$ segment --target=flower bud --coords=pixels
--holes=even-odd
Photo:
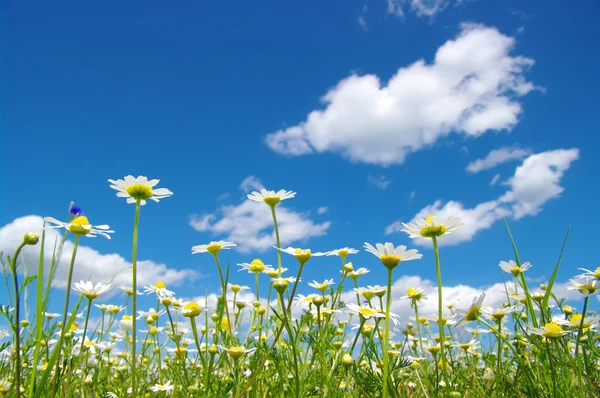
[[[28,232],[24,234],[23,242],[27,245],[35,245],[37,244],[39,240],[39,236],[38,233],[32,232]]]

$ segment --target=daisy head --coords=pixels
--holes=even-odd
[[[86,236],[92,238],[96,237],[98,235],[102,235],[108,239],[112,238],[107,234],[114,233],[108,225],[92,226],[88,220],[88,218],[84,216],[78,216],[68,223],[62,222],[52,217],[45,217],[44,221],[53,225],[47,226],[50,228],[64,228],[76,235],[81,236]]]
[[[200,305],[196,302],[188,302],[183,306],[182,313],[184,317],[192,318],[196,317],[201,314],[201,309]]]
[[[151,285],[144,288],[145,293],[148,294],[156,294],[159,299],[165,298],[166,297],[171,298],[175,294],[174,292],[167,289],[165,283],[162,281],[158,281],[155,285]]]
[[[248,199],[258,202],[263,202],[273,208],[282,200],[290,199],[295,197],[296,193],[291,191],[280,190],[276,192],[272,190],[261,189],[261,192],[255,191],[247,195]]]
[[[221,240],[217,241],[212,241],[208,244],[198,245],[192,247],[192,254],[204,253],[208,253],[216,255],[223,249],[229,249],[237,246],[235,243]]]
[[[250,273],[255,273],[257,274],[263,272],[267,267],[259,258],[255,259],[250,263],[241,263],[237,265],[241,267],[240,271],[245,270],[246,270]]]
[[[326,253],[327,256],[333,256],[335,255],[340,257],[344,260],[346,258],[348,254],[355,254],[359,251],[353,248],[345,247],[339,249],[333,250]]]
[[[481,308],[483,301],[485,297],[485,293],[482,293],[479,297],[475,297],[470,307],[466,310],[458,309],[456,310],[457,314],[462,317],[457,324],[458,327],[464,326],[470,322],[477,320],[481,316],[482,312]]]
[[[110,188],[117,190],[117,196],[120,197],[127,198],[127,203],[136,203],[139,201],[140,205],[145,205],[147,200],[152,200],[158,203],[160,199],[163,199],[172,196],[173,194],[170,190],[163,188],[156,189],[155,186],[159,183],[158,179],[149,180],[144,176],[139,176],[136,178],[131,175],[127,175],[123,180],[107,180],[111,183]]]
[[[546,338],[558,338],[563,336],[568,333],[563,330],[559,324],[555,322],[550,322],[545,324],[542,328],[529,328],[529,332],[542,336]]]
[[[313,256],[324,256],[326,253],[317,252],[313,254],[310,249],[303,249],[290,247],[283,249],[275,247],[278,250],[294,256],[302,266]]]
[[[567,286],[567,290],[578,290],[584,297],[588,297],[590,294],[594,294],[600,287],[600,282],[596,279],[588,278],[582,281],[579,281],[571,279],[571,286]]]
[[[77,291],[81,293],[90,300],[94,300],[99,295],[109,291],[113,285],[109,284],[98,283],[94,285],[91,281],[81,281],[73,284],[73,290]]]
[[[515,277],[519,276],[522,273],[526,271],[531,268],[531,264],[528,262],[521,264],[520,266],[515,263],[515,261],[511,260],[508,262],[502,261],[499,263],[499,267],[505,272],[510,273]]]
[[[412,238],[420,237],[427,238],[439,237],[445,234],[448,234],[464,226],[457,217],[449,217],[445,220],[437,219],[434,215],[430,215],[424,219],[418,219],[413,223],[406,224],[402,223],[404,227],[403,231],[407,233]]]
[[[424,290],[420,288],[414,288],[412,287],[407,289],[407,291],[406,296],[401,297],[401,298],[406,299],[408,299],[414,302],[417,302],[423,299],[427,299],[426,294]]]
[[[378,257],[386,268],[391,269],[395,268],[401,261],[408,261],[422,258],[422,254],[419,254],[416,249],[406,250],[406,246],[400,246],[396,247],[391,243],[388,242],[384,244],[377,243],[375,247],[365,241],[364,249]]]
[[[335,284],[333,279],[328,279],[330,280],[325,280],[324,282],[320,283],[316,281],[313,280],[313,282],[308,284],[309,286],[314,288],[322,292],[323,292],[330,286],[334,284]]]

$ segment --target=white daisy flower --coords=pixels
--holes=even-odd
[[[131,296],[133,295],[133,288],[130,286],[121,285],[119,288],[128,295]],[[138,290],[136,292],[137,295],[143,295],[143,293]]]
[[[332,250],[326,253],[327,256],[332,256],[336,255],[341,257],[341,258],[345,259],[348,254],[355,254],[359,252],[359,251],[353,248],[345,247],[344,248],[336,249],[337,250]]]
[[[174,386],[169,380],[167,383],[163,384],[158,384],[158,383],[150,387],[149,387],[152,392],[167,392],[169,393],[173,391],[174,387]]]
[[[408,261],[422,258],[422,254],[419,254],[417,249],[406,250],[406,246],[400,246],[396,247],[391,243],[388,242],[384,244],[377,243],[375,248],[370,243],[365,242],[364,246],[365,250],[378,257],[387,268],[394,268],[402,261]]]
[[[327,254],[325,253],[318,252],[312,253],[310,249],[303,249],[290,247],[283,249],[272,246],[276,249],[280,251],[294,256],[301,264],[305,264],[311,257],[316,256],[323,256]]]
[[[572,286],[569,286],[565,289],[570,290],[578,290],[584,297],[588,297],[590,294],[594,294],[600,287],[600,282],[595,279],[589,278],[582,282],[570,279]]]
[[[224,241],[220,240],[218,241],[212,241],[208,244],[198,245],[192,247],[192,254],[205,253],[207,252],[215,255],[220,252],[220,250],[224,249],[228,249],[238,246],[233,242]]]
[[[296,300],[296,305],[300,305],[304,304],[308,305],[312,304],[312,302],[313,298],[319,296],[319,295],[314,293],[312,294],[307,295],[309,296],[305,296],[302,294],[298,294],[294,299],[295,302]]]
[[[531,268],[531,264],[528,262],[524,263],[519,266],[512,260],[508,261],[510,262],[500,261],[499,266],[504,272],[511,273],[515,276],[515,277]]]
[[[144,286],[144,291],[147,295],[152,294],[156,294],[159,299],[165,298],[166,297],[171,298],[176,293],[167,289],[165,283],[161,281],[160,281],[155,284],[156,285],[152,285],[145,287]]]
[[[126,331],[131,331],[133,327],[132,318],[132,317],[128,315],[124,315],[119,323],[119,326],[121,330]]]
[[[154,308],[150,308],[150,310],[146,311],[139,310],[137,311],[138,317],[135,319],[146,319],[150,317],[154,320],[158,320],[159,316],[165,313],[165,310],[161,310],[157,312]]]
[[[576,277],[576,279],[590,278],[594,278],[600,280],[600,267],[598,267],[593,271],[591,271],[587,269],[583,268],[579,268],[579,270],[584,271],[585,271],[585,273]]]
[[[58,313],[54,313],[44,312],[43,314],[46,318],[46,319],[50,320],[61,316],[62,315]]]
[[[74,284],[72,289],[81,293],[90,300],[97,298],[101,294],[108,292],[112,288],[111,284],[98,283],[94,285],[91,281],[81,281]]]
[[[349,314],[357,314],[366,319],[377,318],[385,318],[386,316],[384,312],[380,310],[375,307],[365,306],[360,306],[356,304],[352,303],[345,304],[349,310]]]
[[[482,312],[481,308],[483,301],[485,297],[485,293],[483,293],[479,296],[474,298],[471,305],[468,310],[456,309],[457,315],[461,317],[458,321],[456,325],[458,327],[466,326],[470,322],[475,321],[481,316]]]
[[[423,289],[419,288],[412,288],[412,287],[407,289],[407,291],[406,295],[401,297],[401,299],[409,299],[415,301],[419,301],[423,299],[427,300],[427,295],[425,291]]]
[[[558,338],[563,336],[567,334],[567,331],[565,331],[555,322],[550,322],[545,324],[542,328],[534,328],[532,327],[528,328],[528,332],[548,338]]]
[[[123,180],[107,180],[111,183],[110,188],[114,189],[118,191],[117,196],[120,197],[127,198],[127,203],[135,203],[139,199],[141,205],[145,205],[148,199],[158,202],[162,199],[172,196],[173,194],[170,190],[163,188],[156,189],[154,188],[161,180],[155,179],[149,181],[145,176],[139,176],[136,178],[131,175],[127,175]]]
[[[415,221],[415,223],[402,224],[405,228],[402,230],[410,235],[408,236],[412,238],[420,237],[427,238],[438,237],[452,232],[464,226],[457,217],[448,217],[445,221],[437,220],[435,216],[431,215],[424,219],[419,219]]]
[[[79,216],[67,223],[63,222],[51,217],[44,217],[44,221],[53,225],[48,225],[48,228],[64,228],[77,235],[93,238],[100,234],[110,240],[111,238],[109,233],[114,233],[108,225],[104,225],[92,226],[86,216]]]
[[[334,284],[335,284],[333,279],[328,279],[330,280],[325,280],[324,282],[320,283],[314,280],[313,281],[312,283],[308,283],[309,286],[314,288],[322,292],[323,292],[330,286]]]
[[[347,277],[353,280],[355,280],[362,275],[364,275],[370,272],[367,268],[363,267],[357,269],[347,273]]]
[[[281,200],[291,199],[295,197],[296,193],[291,191],[280,190],[276,192],[272,190],[261,189],[261,192],[255,191],[247,195],[247,199],[257,202],[263,202],[272,207],[276,206]]]

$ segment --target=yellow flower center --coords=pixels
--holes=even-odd
[[[249,267],[249,271],[255,273],[259,273],[263,271],[264,271],[265,267],[264,263],[259,259],[255,259],[250,263]]]
[[[591,326],[590,323],[586,323],[582,315],[582,314],[577,313],[579,314],[575,314],[571,317],[570,321],[573,326],[578,327],[582,324],[582,319],[583,321],[583,328],[588,328]]]
[[[155,288],[158,289],[165,289],[166,287],[165,283],[162,281],[160,281],[156,283]]]
[[[241,286],[238,284],[233,284],[235,285],[231,285],[230,288],[232,291],[232,292],[236,293],[240,291],[241,290]]]
[[[444,235],[446,231],[446,227],[443,225],[429,225],[431,226],[426,226],[422,227],[420,232],[421,236],[428,238],[437,237]]]
[[[362,290],[361,293],[368,301],[370,301],[374,294],[374,292],[370,290]]]
[[[338,255],[343,259],[345,259],[348,254],[349,254],[348,250],[343,249],[338,251]]]
[[[572,307],[568,305],[565,305],[563,308],[563,312],[567,315],[573,314],[572,313]]]
[[[464,318],[468,321],[474,321],[478,319],[481,314],[481,310],[480,306],[472,306],[467,312]]]
[[[560,325],[554,322],[549,322],[551,323],[546,323],[544,326],[544,334],[543,332],[544,337],[555,338],[557,338],[563,336],[564,332]]]
[[[156,326],[151,326],[149,329],[148,334],[151,335],[156,335],[158,332],[158,330]]]
[[[128,315],[124,315],[122,319],[124,321],[131,321],[132,319],[132,317]]]
[[[88,347],[90,347],[94,346],[94,345],[93,341],[89,340],[88,340],[84,342],[84,345]]]
[[[214,255],[218,254],[220,251],[222,247],[221,245],[217,244],[210,244],[206,249],[208,252]]]
[[[460,343],[460,348],[466,351],[467,350],[471,347],[469,343],[462,343],[461,345]]]
[[[394,255],[384,255],[380,257],[381,261],[386,268],[391,269],[395,268],[401,261],[401,257]]]
[[[435,217],[434,215],[429,215],[425,220],[426,223],[430,223]]]
[[[266,196],[268,197],[264,197],[263,200],[265,203],[271,207],[273,207],[277,205],[280,201],[282,199],[278,196]]]
[[[92,300],[98,297],[98,294],[94,292],[89,292],[91,291],[87,290],[83,293],[84,295],[84,296],[90,300]]]
[[[129,186],[126,190],[126,192],[133,198],[137,200],[144,200],[148,199],[152,197],[152,188],[141,184],[136,184]]]
[[[599,267],[597,268],[596,268],[594,272],[594,276],[595,278],[600,280],[600,267]]]
[[[370,317],[375,315],[376,313],[377,312],[372,309],[367,307],[360,307],[359,310],[360,315],[364,316],[365,318]]]
[[[420,300],[423,296],[422,292],[415,288],[410,288],[408,289],[407,290],[407,296],[412,299],[415,300]]]
[[[70,330],[72,332],[78,331],[77,330],[77,326],[74,322],[72,325],[71,323]]]
[[[196,302],[191,302],[187,304],[186,304],[183,309],[183,316],[186,317],[191,318],[195,317],[199,315],[201,311],[199,304]]]
[[[228,354],[234,359],[238,359],[242,356],[243,356],[245,352],[244,348],[240,347],[237,347],[233,346],[235,347],[230,347],[228,350]]]
[[[78,216],[72,220],[68,227],[69,231],[77,235],[87,235],[90,231],[91,227],[87,217],[83,216]]]
[[[505,316],[507,314],[500,310],[497,310],[495,313],[491,314],[492,318],[497,322],[501,321]]]
[[[517,276],[522,273],[522,270],[520,266],[517,266],[510,268],[510,272],[515,276]]]
[[[311,258],[312,254],[310,250],[306,249],[295,249],[294,254],[295,258],[302,264],[304,264]]]

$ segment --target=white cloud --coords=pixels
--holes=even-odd
[[[512,204],[512,210],[516,219],[529,215],[535,215],[539,212],[546,201],[560,196],[564,189],[560,184],[565,171],[570,167],[571,163],[579,158],[579,149],[558,149],[529,156],[516,170],[515,174],[506,184],[512,188],[499,199],[503,202]]]
[[[409,196],[409,203],[412,202],[412,201],[414,198],[416,194],[416,191],[411,191],[410,195]]]
[[[264,187],[260,180],[256,177],[252,175],[250,175],[243,180],[239,187],[244,193],[248,193],[252,191],[258,191],[264,188]]]
[[[490,182],[491,187],[492,186],[496,184],[499,180],[501,176],[500,175],[499,173],[496,173]]]
[[[366,32],[367,30],[368,32],[368,25],[364,16],[365,15],[360,15],[358,18],[358,23],[361,29]]]
[[[263,203],[246,200],[238,205],[229,205],[220,207],[215,213],[201,216],[193,216],[189,224],[198,231],[205,232],[210,232],[215,235],[221,235],[237,244],[240,252],[263,251],[271,247],[275,241],[272,217],[270,208]],[[331,223],[327,221],[322,223],[316,223],[305,214],[299,213],[282,206],[277,206],[277,220],[282,245],[305,240],[312,237],[322,236],[326,233]]]
[[[414,311],[410,306],[409,300],[400,298],[406,295],[407,288],[422,288],[428,296],[428,300],[423,300],[419,305],[419,312],[421,316],[437,314],[438,306],[437,284],[433,281],[416,276],[403,276],[392,283],[392,304],[391,311],[399,315],[402,323],[407,324],[409,316],[414,316]],[[447,284],[443,286],[443,295],[444,307],[451,304],[458,308],[467,309],[471,303],[473,298],[485,293],[484,307],[501,308],[503,303],[507,301],[504,283],[499,282],[489,285],[476,287],[462,284],[452,286]],[[578,300],[581,296],[579,292],[566,290],[567,283],[556,283],[553,288],[553,292],[559,298],[564,298],[568,300]],[[356,294],[352,291],[347,291],[342,294],[342,301],[356,303]],[[514,289],[514,285],[511,281],[506,283],[509,290]],[[536,290],[530,286],[531,294]],[[499,268],[498,269],[498,279],[500,279]],[[449,310],[445,309],[445,313],[449,314]]]
[[[490,151],[486,157],[482,159],[478,159],[470,163],[466,166],[466,170],[471,173],[477,173],[481,171],[493,168],[503,163],[518,159],[522,159],[531,154],[531,151],[527,149],[505,147]]]
[[[455,245],[472,239],[479,231],[490,228],[497,221],[506,217],[512,217],[518,219],[528,215],[532,216],[537,214],[548,200],[558,197],[564,190],[560,183],[565,171],[570,167],[571,163],[579,157],[579,149],[560,149],[531,155],[524,160],[522,165],[517,167],[514,176],[510,178],[506,184],[510,189],[497,199],[479,204],[472,208],[465,207],[462,203],[455,201],[443,202],[439,200],[425,207],[418,212],[413,219],[426,218],[429,214],[434,214],[442,219],[450,216],[459,217],[466,226],[438,240],[440,245]],[[385,234],[400,232],[403,228],[400,219],[385,227]],[[414,240],[415,244],[429,247],[430,241],[418,238]]]
[[[86,280],[90,279],[95,282],[108,282],[112,280],[113,285],[131,285],[131,263],[126,260],[118,254],[102,254],[96,250],[86,245],[86,238],[82,237],[78,246],[73,274],[73,281]],[[138,261],[138,286],[149,285],[161,280],[168,284],[176,285],[185,280],[195,279],[202,276],[192,269],[174,269],[150,260]],[[41,234],[43,223],[42,217],[35,215],[30,215],[18,218],[0,229],[0,250],[11,254],[21,242],[24,232],[37,232]],[[69,239],[64,245],[54,281],[55,286],[63,288],[66,286],[68,269],[73,247],[73,243]],[[39,244],[35,246],[26,246],[22,253],[20,270],[22,273],[24,265],[29,264],[28,274],[36,274],[40,248]],[[57,229],[47,229],[46,234],[46,241],[44,251],[44,259],[45,271],[47,274],[50,264],[55,242],[59,242],[63,235]]]
[[[378,76],[370,74],[361,76],[354,74],[342,80],[323,97],[324,109],[313,110],[301,124],[266,135],[266,142],[271,149],[281,154],[296,156],[312,153],[334,152],[353,161],[387,166],[404,162],[407,155],[432,145],[441,138],[453,133],[476,137],[490,130],[510,130],[517,122],[522,109],[518,99],[535,88],[525,79],[524,72],[535,62],[530,58],[509,55],[515,43],[514,39],[500,33],[497,29],[473,24],[463,24],[458,38],[446,42],[437,50],[433,63],[429,64],[422,59],[408,66],[401,67],[388,82],[382,82]]]
[[[386,178],[386,177],[382,175],[374,176],[369,175],[367,178],[367,183],[376,187],[382,190],[384,190],[388,187],[391,182],[391,181]]]
[[[317,208],[317,214],[321,215],[326,213],[328,211],[328,207],[324,206]]]

